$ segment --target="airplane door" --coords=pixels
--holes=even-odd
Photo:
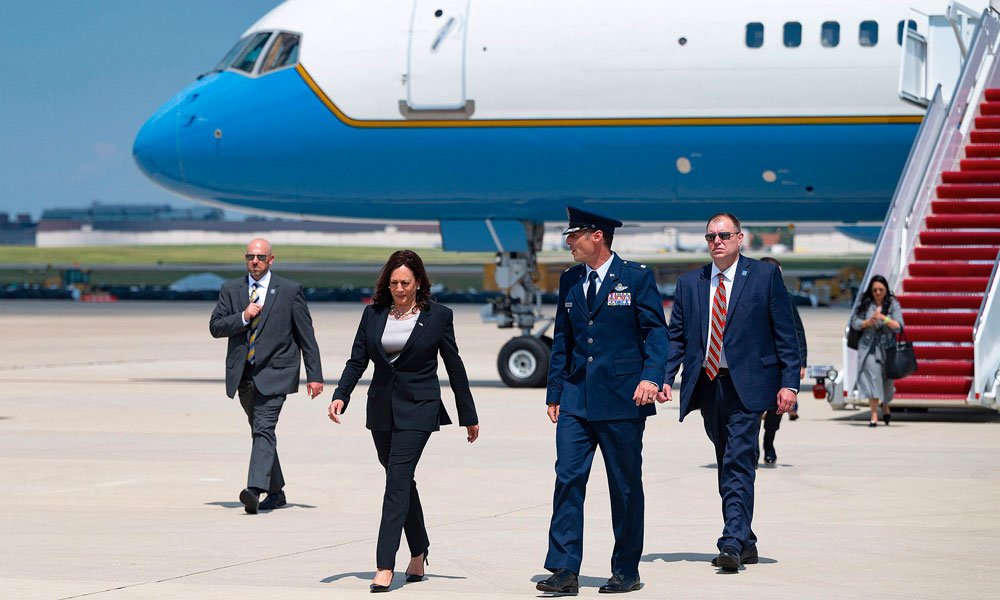
[[[466,104],[464,79],[466,23],[468,11],[468,0],[414,0],[411,20],[407,85],[407,106],[414,110],[445,110],[464,109]]]

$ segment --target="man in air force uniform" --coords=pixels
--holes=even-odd
[[[614,230],[621,222],[568,206],[569,225],[564,234],[577,265],[562,273],[547,387],[548,416],[556,426],[556,481],[545,568],[554,574],[536,585],[537,590],[556,593],[576,593],[582,557],[584,499],[594,452],[600,446],[609,483],[615,544],[611,559],[611,577],[600,592],[629,592],[641,588],[638,567],[643,545],[644,499],[641,476],[642,440],[646,417],[655,414],[654,398],[662,384],[668,345],[662,302],[651,271],[643,265],[623,260],[610,250]]]

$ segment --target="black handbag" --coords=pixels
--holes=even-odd
[[[889,344],[885,351],[885,357],[883,365],[884,373],[885,377],[889,379],[901,379],[911,374],[917,370],[917,362],[912,343],[906,340],[901,330],[895,340]]]
[[[863,332],[860,330],[856,330],[852,328],[848,331],[847,338],[847,347],[851,349],[857,350]]]

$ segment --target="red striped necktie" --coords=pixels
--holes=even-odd
[[[714,295],[712,304],[710,336],[705,371],[710,380],[714,380],[718,373],[721,359],[723,334],[725,328],[727,312],[727,301],[724,274],[719,272],[718,286]]]

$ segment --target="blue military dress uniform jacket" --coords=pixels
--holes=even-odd
[[[645,379],[661,386],[669,347],[661,298],[651,271],[639,263],[623,260],[615,254],[606,276],[597,293],[594,312],[589,310],[582,285],[586,276],[586,267],[582,264],[571,267],[562,274],[548,379],[546,403],[560,405],[560,412],[593,421],[641,418],[655,413],[655,406],[651,404],[636,407],[633,394],[639,382]]]

